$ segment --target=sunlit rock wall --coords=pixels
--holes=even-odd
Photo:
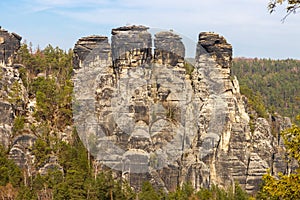
[[[11,65],[14,57],[15,57],[16,53],[16,52],[20,47],[21,36],[20,36],[15,33],[10,33],[0,27],[0,62],[10,65]]]
[[[270,119],[258,118],[255,123],[255,127],[252,132],[249,126],[250,118],[246,110],[245,98],[240,94],[238,80],[234,77],[230,77],[230,70],[232,58],[232,48],[223,37],[215,33],[200,33],[195,58],[195,64],[189,63],[185,57],[185,47],[180,36],[171,31],[164,31],[151,35],[146,26],[126,26],[112,30],[111,45],[106,37],[100,36],[93,36],[80,39],[76,44],[74,50],[75,69],[74,82],[75,87],[74,114],[75,125],[82,140],[101,167],[113,169],[117,175],[128,181],[130,185],[138,190],[144,181],[149,180],[157,187],[169,191],[186,182],[191,182],[196,189],[216,184],[225,187],[230,187],[237,181],[250,193],[257,191],[263,174],[270,168],[275,174],[279,172],[287,173],[290,168],[284,161],[285,151],[278,133],[284,128],[290,125],[287,119],[274,116]]]

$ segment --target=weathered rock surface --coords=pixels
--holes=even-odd
[[[0,119],[0,144],[7,148],[11,145],[11,140],[13,136],[12,128],[15,117],[19,114],[23,114],[27,99],[27,94],[23,85],[21,78],[19,77],[19,73],[17,69],[8,66],[2,63],[0,66],[0,114],[1,112]]]
[[[81,62],[84,60],[86,64],[88,62],[91,63],[95,61],[90,59],[94,59],[103,60],[110,62],[111,54],[110,56],[111,52],[110,46],[108,42],[108,38],[104,36],[91,36],[87,37],[84,37],[79,40],[78,41],[75,46],[73,52],[74,50],[74,59],[73,57],[74,68],[79,68],[83,66],[85,64]]]
[[[185,48],[183,43],[181,40],[182,38],[172,32],[164,31],[158,33],[157,34],[156,32],[154,41],[155,47],[154,58],[157,63],[167,65],[175,66],[179,63],[183,63],[185,55]]]
[[[111,55],[107,54],[107,62],[102,59],[97,59],[97,51],[102,52],[102,44],[92,49],[91,59],[81,60],[80,53],[76,53],[80,62],[85,64],[75,71],[75,99],[80,105],[74,119],[80,136],[89,150],[98,160],[99,164],[113,169],[133,186],[138,189],[143,181],[149,180],[155,185],[166,190],[172,190],[184,182],[190,181],[195,188],[206,187],[212,184],[216,184],[226,187],[231,186],[236,180],[250,193],[257,191],[262,175],[270,168],[276,175],[279,171],[285,173],[291,169],[284,161],[285,152],[279,132],[291,123],[280,117],[273,116],[271,121],[259,117],[255,123],[255,129],[252,133],[249,126],[250,118],[245,109],[246,105],[240,93],[237,78],[230,78],[230,69],[232,57],[232,48],[223,37],[213,33],[200,33],[196,56],[196,63],[191,71],[186,67],[185,54],[185,48],[180,37],[172,32],[161,32],[154,35],[154,55],[152,55],[152,38],[146,26],[126,26],[112,30]],[[84,39],[86,43],[93,42],[93,38],[86,37],[75,45],[75,50]],[[109,49],[107,41],[104,49]]]
[[[288,173],[293,170],[293,166],[288,165],[285,160],[285,150],[279,132],[290,125],[289,119],[274,115],[269,119],[257,118],[254,123],[254,130],[250,130],[246,99],[240,93],[237,78],[230,78],[230,69],[232,57],[232,48],[223,37],[213,33],[200,33],[194,65],[187,62],[185,56],[185,47],[179,36],[172,32],[159,32],[152,37],[145,26],[127,26],[113,29],[111,43],[106,36],[93,36],[81,38],[74,46],[74,91],[75,95],[74,120],[77,130],[83,142],[102,167],[114,169],[116,174],[125,179],[138,190],[143,182],[148,180],[157,187],[166,190],[173,190],[184,182],[190,181],[195,188],[208,187],[212,184],[228,187],[237,181],[250,193],[257,191],[262,176],[269,168],[276,176],[279,172]],[[35,159],[31,151],[32,146],[38,137],[28,132],[15,136],[12,130],[13,122],[17,114],[25,112],[31,102],[27,98],[26,90],[23,86],[17,67],[9,66],[13,61],[13,57],[19,46],[20,37],[0,30],[0,57],[3,61],[0,67],[0,143],[10,149],[10,157],[21,167],[29,171],[43,174],[52,168],[62,169],[57,163],[57,159],[54,155],[41,168],[33,170]],[[67,138],[73,127],[69,127],[65,134],[61,132],[61,139]],[[11,44],[9,48],[3,44]]]
[[[20,36],[15,33],[10,33],[0,27],[0,62],[11,65],[13,59],[16,54],[16,52],[20,47],[21,36]]]
[[[111,47],[112,45],[112,56],[114,69],[116,74],[125,73],[121,71],[122,69],[126,70],[129,67],[135,67],[149,62],[151,58],[151,49],[152,45],[151,34],[147,31],[149,27],[142,26],[138,26],[132,25],[134,26],[126,26],[117,28],[112,30],[112,36],[111,38],[112,42]]]
[[[196,59],[200,54],[205,53],[209,53],[211,57],[215,58],[217,62],[220,66],[228,68],[230,66],[232,58],[232,45],[228,44],[225,38],[214,33],[210,32],[203,32],[199,34],[199,38],[197,48],[197,50]]]
[[[35,104],[29,100],[27,91],[24,86],[18,70],[20,66],[19,64],[13,64],[15,55],[20,46],[21,37],[16,34],[11,34],[1,29],[0,32],[0,59],[4,59],[0,61],[0,140],[0,145],[5,146],[3,147],[9,151],[9,158],[13,160],[20,168],[30,176],[38,171],[43,175],[48,170],[55,167],[56,168],[62,170],[54,158],[50,158],[48,162],[43,165],[40,169],[36,169],[35,161],[35,157],[32,151],[32,148],[38,136],[32,134],[32,132],[29,128],[30,125],[36,125],[33,117],[29,115],[33,114],[32,110]],[[24,117],[24,129],[17,133],[13,128],[15,120],[20,116]],[[72,132],[72,128],[68,131]],[[62,135],[61,139],[65,139]]]
[[[0,30],[0,47],[2,50],[0,53],[0,60],[2,57],[3,61],[0,65],[0,114],[1,112],[0,121],[0,144],[9,150],[9,157],[16,162],[17,165],[23,169],[27,169],[32,168],[33,162],[33,156],[30,150],[36,139],[36,137],[24,132],[24,134],[16,136],[13,127],[14,121],[17,117],[25,114],[28,101],[28,95],[26,90],[20,77],[17,66],[10,65],[13,61],[15,55],[20,46],[21,37],[15,34],[11,34],[4,30]]]

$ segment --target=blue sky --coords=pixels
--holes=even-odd
[[[203,31],[211,31],[219,33],[225,37],[229,43],[233,45],[235,57],[250,57],[284,59],[285,58],[293,58],[300,59],[300,14],[290,15],[284,23],[281,23],[281,18],[285,15],[284,7],[278,8],[277,12],[271,15],[267,11],[268,0],[187,0],[183,1],[171,0],[1,0],[0,3],[1,10],[0,15],[0,26],[5,29],[19,34],[28,42],[32,42],[34,46],[38,45],[43,48],[48,44],[66,49],[72,48],[76,42],[81,37],[91,35],[103,35],[110,36],[111,29],[128,24],[142,24],[150,27],[166,29],[172,29],[191,39],[196,42],[199,33]]]

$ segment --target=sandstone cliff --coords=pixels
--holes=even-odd
[[[28,93],[27,89],[24,85],[20,74],[19,69],[26,66],[15,63],[15,58],[19,50],[21,37],[14,33],[10,33],[2,29],[0,31],[0,60],[1,58],[0,67],[0,143],[9,153],[9,158],[15,161],[16,164],[25,172],[26,176],[31,176],[38,171],[42,174],[46,172],[48,168],[53,168],[53,166],[60,168],[55,160],[53,160],[56,156],[51,156],[38,170],[35,165],[35,156],[32,150],[35,142],[39,135],[35,133],[31,130],[31,127],[38,126],[40,125],[33,116],[35,107],[35,98],[30,99]]]
[[[23,38],[15,33],[10,33],[7,31],[1,28],[1,25],[0,27],[0,62],[7,64],[12,64],[12,61],[14,57],[16,54],[16,49],[17,51],[20,47],[20,41]]]
[[[254,130],[250,130],[250,117],[246,111],[247,107],[246,99],[240,94],[238,80],[234,77],[230,77],[230,69],[232,58],[232,48],[223,37],[213,33],[200,33],[197,47],[196,64],[189,63],[185,57],[185,47],[179,35],[169,31],[156,33],[152,43],[152,36],[144,26],[126,26],[112,30],[111,45],[105,36],[93,36],[80,39],[74,47],[76,68],[74,81],[75,89],[75,98],[78,105],[74,115],[75,123],[80,136],[89,150],[97,159],[100,165],[114,170],[134,187],[138,188],[143,181],[150,180],[153,184],[166,190],[172,190],[184,182],[190,181],[195,188],[206,187],[212,184],[216,184],[226,187],[237,181],[250,193],[258,191],[261,177],[269,168],[274,173],[282,172],[287,174],[290,167],[286,164],[284,148],[278,132],[291,124],[287,118],[273,116],[272,119],[256,118]]]
[[[31,134],[27,131],[22,132],[22,134],[17,134],[14,126],[16,119],[19,119],[26,114],[29,101],[27,92],[20,77],[20,74],[18,69],[20,66],[13,63],[15,57],[20,46],[21,37],[14,33],[10,33],[2,29],[0,31],[0,60],[2,61],[0,65],[0,114],[1,112],[0,121],[0,144],[9,150],[9,155],[22,169],[29,169],[33,163],[33,156],[30,150],[36,138],[36,137]]]
[[[262,175],[269,169],[275,174],[279,172],[288,173],[293,169],[285,160],[285,150],[279,132],[290,125],[290,119],[272,115],[269,119],[260,118],[250,119],[248,111],[247,99],[240,94],[238,80],[230,75],[230,69],[232,57],[232,48],[222,36],[214,33],[199,33],[195,62],[188,62],[185,54],[186,48],[180,36],[171,31],[164,31],[151,35],[146,26],[126,26],[112,30],[111,45],[107,36],[90,36],[79,39],[74,48],[74,123],[83,142],[100,167],[113,169],[116,175],[125,179],[138,190],[143,182],[149,180],[157,187],[166,190],[173,190],[184,182],[191,182],[195,188],[208,187],[212,184],[228,187],[238,181],[250,194],[258,190]],[[20,46],[20,37],[0,29],[0,78],[0,143],[9,149],[10,157],[21,167],[31,172],[38,171],[43,174],[52,164],[57,166],[54,155],[39,169],[32,170],[34,163],[34,155],[31,148],[37,137],[25,128],[23,132],[16,135],[13,130],[14,121],[21,114],[26,117],[25,123],[32,123],[29,110],[31,103],[18,71],[18,65],[13,65],[13,58]],[[250,122],[255,125],[250,128]]]

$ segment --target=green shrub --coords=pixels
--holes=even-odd
[[[23,116],[17,116],[14,120],[13,127],[12,129],[14,134],[20,133],[24,128],[25,122],[25,117]]]

